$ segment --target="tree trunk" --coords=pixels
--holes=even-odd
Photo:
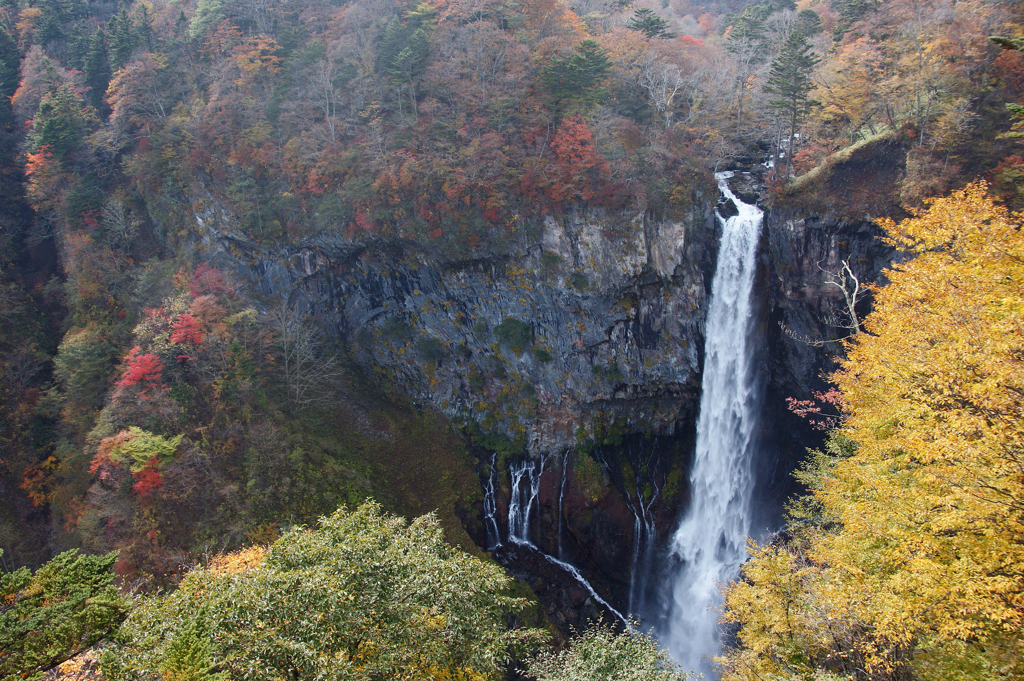
[[[791,177],[792,173],[793,155],[794,141],[797,129],[798,111],[796,103],[794,101],[794,108],[792,114],[787,161],[787,171],[786,176],[787,180]]]

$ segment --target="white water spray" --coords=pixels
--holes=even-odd
[[[563,527],[564,523],[563,506],[563,502],[569,462],[569,450],[567,450],[562,458],[562,469],[561,482],[559,490],[558,505],[558,516],[557,520],[558,526],[558,559],[564,561],[565,557],[563,549]]]
[[[654,544],[656,537],[656,530],[653,509],[655,502],[659,499],[661,490],[655,481],[651,481],[651,493],[645,500],[645,494],[637,488],[635,497],[627,491],[625,495],[625,503],[634,516],[634,535],[630,578],[629,613],[636,614],[647,610],[648,581],[654,557]],[[650,466],[650,456],[647,464]]]
[[[733,200],[740,213],[724,222],[706,329],[706,344],[701,403],[697,427],[696,453],[691,478],[691,504],[672,541],[672,549],[683,563],[674,580],[672,608],[664,641],[682,666],[712,676],[709,658],[719,652],[715,607],[722,605],[718,585],[736,577],[745,556],[746,539],[751,530],[752,446],[759,386],[749,341],[754,320],[751,299],[762,213],[756,206],[742,203],[726,185],[731,173],[718,173],[719,186],[724,195]]]

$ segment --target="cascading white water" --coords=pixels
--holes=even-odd
[[[550,563],[559,567],[571,574],[578,583],[584,587],[595,601],[603,606],[625,624],[629,626],[629,621],[624,615],[614,608],[596,592],[592,586],[575,567],[570,564],[555,558],[538,550],[541,556]]]
[[[488,481],[485,490],[483,505],[486,532],[488,545],[487,548],[489,550],[501,545],[501,536],[498,528],[497,515],[497,509],[495,495],[496,459],[496,452],[492,457]]]
[[[545,457],[538,460],[528,459],[510,464],[509,468],[511,487],[510,501],[508,515],[508,537],[510,542],[521,547],[527,547],[535,551],[548,562],[568,572],[580,585],[584,587],[595,601],[603,606],[624,623],[628,624],[627,619],[596,592],[593,587],[573,565],[549,555],[542,551],[529,537],[530,519],[534,502],[538,500],[541,480],[544,471]],[[523,495],[522,484],[525,479],[528,484],[527,494]]]
[[[695,459],[690,479],[691,504],[672,540],[672,549],[682,562],[673,582],[673,601],[664,641],[682,667],[702,672],[711,679],[711,666],[705,658],[719,651],[715,608],[722,603],[718,585],[736,577],[746,555],[745,546],[752,525],[750,500],[753,484],[751,465],[753,437],[757,417],[758,381],[750,339],[754,318],[751,298],[762,213],[756,206],[741,202],[726,184],[732,173],[718,173],[719,186],[724,195],[733,200],[740,213],[724,222],[705,335],[706,345]]]
[[[565,560],[565,556],[563,548],[563,528],[564,522],[563,507],[563,503],[569,460],[569,450],[567,450],[562,458],[562,468],[561,483],[559,488],[558,507],[558,519],[557,517],[558,530],[557,534],[558,540],[558,556],[559,560]]]
[[[545,458],[541,457],[539,461],[528,459],[510,465],[509,469],[511,481],[511,496],[508,514],[508,538],[512,543],[534,545],[530,539],[529,533],[531,510],[539,494],[541,477],[544,470]],[[522,497],[521,483],[526,476],[530,487],[524,504]]]
[[[647,579],[650,574],[654,556],[654,543],[656,536],[656,530],[652,508],[659,496],[660,490],[655,486],[653,495],[647,500],[639,492],[634,500],[627,494],[626,504],[634,516],[634,532],[629,599],[629,613],[634,614],[641,613],[647,610]]]

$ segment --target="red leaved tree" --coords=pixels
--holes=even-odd
[[[196,268],[189,285],[190,293],[195,297],[206,294],[219,294],[224,293],[233,294],[234,290],[229,285],[220,270],[203,263]]]
[[[610,175],[609,165],[606,160],[596,149],[592,133],[582,117],[576,115],[564,120],[558,129],[552,142],[556,157],[554,165],[555,179],[550,188],[551,199],[560,203],[568,201],[588,201],[594,197]]]
[[[147,389],[165,387],[162,382],[162,376],[163,364],[155,354],[142,353],[140,346],[134,346],[126,357],[126,368],[121,377],[115,384],[118,388],[140,387],[140,396],[144,395]]]
[[[203,337],[203,333],[199,320],[192,315],[187,313],[182,313],[172,325],[172,332],[170,336],[170,342],[175,343],[187,343],[198,346],[202,343]]]
[[[163,479],[159,469],[159,462],[158,457],[154,457],[149,460],[141,470],[132,474],[136,482],[133,486],[133,490],[141,497],[145,497],[149,494],[159,489],[163,483]]]

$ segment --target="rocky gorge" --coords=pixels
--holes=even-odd
[[[229,211],[210,200],[194,215],[209,261],[246,283],[265,306],[285,303],[312,317],[360,361],[385,367],[420,406],[442,412],[470,441],[482,487],[491,494],[459,513],[472,539],[533,588],[550,620],[561,627],[581,625],[601,607],[573,574],[542,558],[544,554],[569,562],[614,609],[659,618],[664,574],[670,570],[664,547],[688,501],[687,483],[701,390],[705,321],[721,226],[716,216],[735,210],[708,188],[694,189],[688,212],[674,219],[591,210],[552,215],[516,230],[517,240],[503,252],[482,252],[466,260],[443,259],[419,242],[318,235],[291,246],[265,247],[238,228]],[[831,323],[844,301],[833,279],[845,260],[863,283],[876,280],[894,256],[870,221],[782,208],[766,210],[755,283],[765,391],[754,504],[765,531],[777,526],[782,501],[795,487],[788,473],[820,435],[786,409],[786,397],[804,398],[823,386],[842,332]],[[487,535],[490,519],[505,539],[514,496],[529,495],[530,545],[495,541]],[[767,197],[760,174],[751,171],[733,181],[734,192],[744,200]],[[537,477],[531,491],[509,472],[531,460]]]

